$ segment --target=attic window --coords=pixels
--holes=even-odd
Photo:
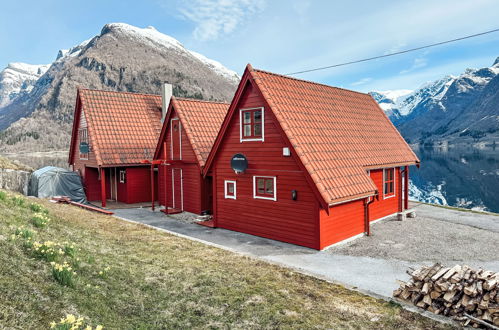
[[[389,169],[384,169],[383,174],[383,194],[384,198],[387,198],[395,196],[395,192],[394,188],[395,184],[395,169],[393,168],[387,168]]]
[[[80,160],[88,160],[89,152],[88,136],[88,132],[87,128],[80,128],[78,133],[79,135],[79,150],[80,148],[79,156]]]
[[[259,108],[243,109],[240,110],[240,141],[264,141],[264,111],[263,106]]]

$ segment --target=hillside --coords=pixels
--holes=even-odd
[[[414,91],[379,91],[370,93],[385,111],[407,140],[412,143],[431,144],[444,141],[451,143],[471,143],[484,142],[488,143],[499,142],[499,58],[497,58],[491,67],[476,69],[468,69],[462,74],[458,76],[447,76],[433,82],[428,83]]]
[[[395,304],[372,298],[346,288],[230,252],[120,220],[111,216],[101,215],[67,205],[53,204],[43,200],[29,199],[0,190],[0,264],[9,266],[0,268],[0,281],[2,288],[0,299],[0,325],[10,329],[43,329],[69,314],[84,318],[84,322],[93,326],[100,324],[106,329],[202,329],[211,328],[252,329],[313,329],[363,328],[392,329],[446,329],[451,327],[407,311]],[[72,272],[63,278],[54,276],[52,261],[61,264],[66,261]],[[62,253],[55,254],[46,248],[35,250],[33,242],[60,249]]]
[[[77,86],[81,86],[86,88],[159,94],[163,81],[174,85],[173,95],[201,99],[231,101],[239,78],[236,73],[223,67],[220,63],[209,59],[200,54],[187,50],[180,42],[149,27],[144,29],[121,23],[105,24],[100,34],[68,50],[60,50],[56,60],[36,82],[30,91],[21,95],[0,110],[0,138],[0,152],[11,152],[67,149],[68,147]]]

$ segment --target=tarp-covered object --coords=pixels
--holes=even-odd
[[[46,198],[56,196],[69,196],[73,202],[86,203],[86,197],[79,173],[65,169],[51,166],[47,166],[33,172],[30,179],[28,190],[28,195],[42,198]]]

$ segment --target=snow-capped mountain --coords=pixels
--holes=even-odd
[[[468,69],[462,74],[458,76],[446,76],[436,81],[427,83],[414,91],[403,90],[387,91],[376,91],[370,93],[406,138],[412,141],[426,142],[435,140],[469,136],[474,139],[494,134],[499,131],[499,57],[491,67],[476,69]]]
[[[22,94],[29,93],[38,79],[49,69],[49,65],[33,65],[24,63],[14,62],[8,64],[4,70],[0,72],[0,109],[11,103]]]
[[[9,104],[0,109],[0,130],[6,129],[0,136],[0,151],[14,151],[43,148],[48,149],[65,149],[68,145],[77,87],[160,94],[162,82],[172,83],[174,95],[201,99],[230,101],[239,80],[238,75],[218,62],[186,48],[177,40],[156,30],[152,27],[141,28],[122,23],[111,23],[104,26],[99,34],[67,50],[60,50],[50,68],[39,77],[27,93],[21,94]]]

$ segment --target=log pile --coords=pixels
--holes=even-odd
[[[484,327],[499,329],[499,273],[480,269],[476,270],[465,265],[457,265],[453,267],[445,267],[438,263],[431,266],[424,266],[416,270],[412,269],[406,272],[412,277],[409,281],[405,282],[400,281],[400,288],[396,289],[393,294],[396,298],[412,303],[419,307],[434,313],[451,317],[465,326]]]

